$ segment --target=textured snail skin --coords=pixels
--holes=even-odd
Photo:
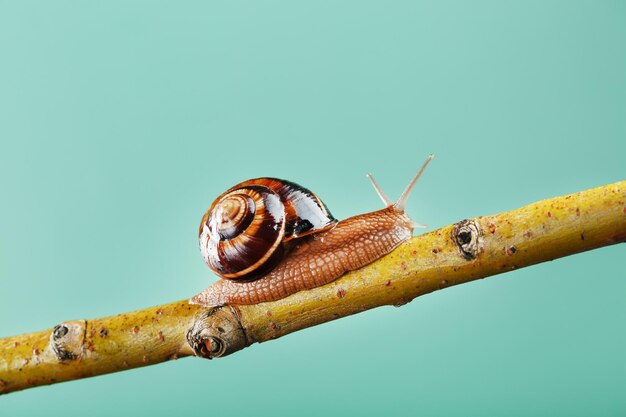
[[[281,299],[299,291],[314,288],[332,282],[349,271],[358,269],[389,253],[412,236],[413,226],[411,219],[402,211],[393,206],[381,210],[359,215],[340,221],[331,229],[302,238],[272,271],[256,280],[245,282],[235,282],[228,280],[219,280],[199,294],[191,299],[191,303],[211,307],[229,304],[254,304]]]

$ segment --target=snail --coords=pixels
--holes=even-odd
[[[221,279],[190,299],[190,303],[210,307],[229,305],[254,304],[281,299],[297,292],[324,285],[337,279],[349,271],[358,269],[389,253],[411,237],[414,227],[427,227],[411,220],[404,210],[411,190],[434,155],[430,155],[395,203],[389,199],[371,175],[367,176],[386,207],[380,210],[351,217],[341,221],[335,219],[322,201],[311,191],[290,181],[273,178],[258,178],[242,182],[229,189],[216,199],[202,218],[199,230],[199,242],[202,255],[206,263]]]

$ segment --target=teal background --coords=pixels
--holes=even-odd
[[[324,1],[306,2],[274,1],[106,1],[0,1],[0,337],[48,328],[63,320],[104,316],[185,298],[198,292],[215,279],[198,256],[197,225],[210,202],[230,185],[255,176],[279,176],[299,182],[317,192],[339,219],[382,207],[364,174],[371,170],[389,195],[395,198],[429,152],[437,155],[413,194],[408,213],[433,229],[463,218],[509,210],[531,202],[625,179],[626,131],[626,3],[622,1]],[[216,361],[185,359],[141,369],[34,389],[0,397],[0,416],[221,415],[313,416],[317,415],[566,416],[622,415],[626,414],[625,247],[616,245],[427,295],[401,308],[382,308],[309,329]]]

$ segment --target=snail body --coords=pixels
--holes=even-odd
[[[226,305],[254,304],[281,299],[297,292],[328,284],[348,272],[362,267],[391,252],[402,243],[411,238],[414,227],[425,227],[412,221],[404,211],[404,206],[415,183],[432,157],[431,155],[405,190],[399,200],[392,204],[372,177],[368,175],[386,208],[337,221],[330,213],[322,201],[307,189],[289,181],[272,178],[262,178],[246,181],[233,187],[216,199],[202,219],[199,233],[201,252],[208,266],[222,278],[191,299],[191,303],[211,307]]]

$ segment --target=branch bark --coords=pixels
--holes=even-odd
[[[402,305],[421,295],[440,289],[576,253],[626,241],[626,181],[616,183],[562,197],[540,201],[509,212],[462,221],[413,238],[390,254],[360,270],[352,272],[325,286],[300,292],[281,300],[249,306],[228,306],[209,309],[191,305],[185,300],[101,319],[67,321],[45,331],[0,339],[0,394],[27,388],[145,366],[190,355],[212,359],[235,352],[256,342],[271,340],[302,329],[383,305]]]

